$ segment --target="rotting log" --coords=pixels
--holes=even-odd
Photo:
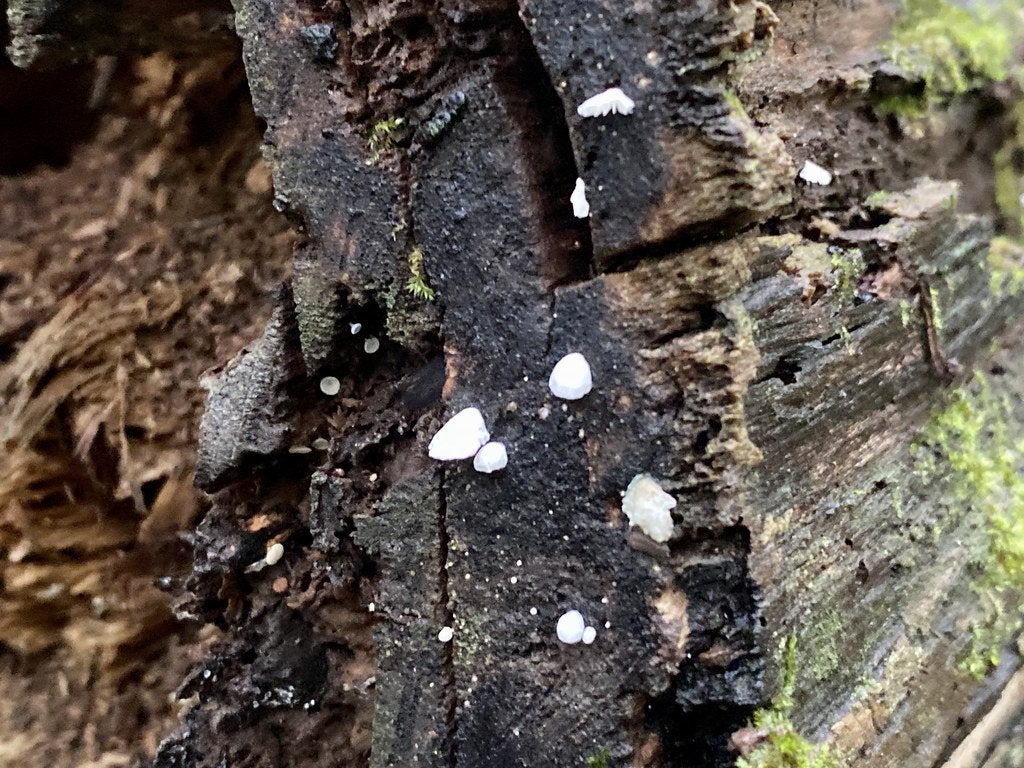
[[[805,746],[818,765],[929,766],[964,760],[961,741],[984,757],[1016,716],[1015,679],[1021,557],[1011,535],[1021,526],[1016,439],[1021,427],[1020,247],[993,235],[1020,227],[992,178],[1016,181],[1020,170],[991,167],[1016,142],[1015,87],[952,40],[937,71],[916,67],[930,52],[893,36],[904,27],[897,5],[734,2],[384,2],[373,5],[237,0],[237,20],[255,107],[264,120],[277,204],[304,237],[263,338],[211,376],[196,477],[213,502],[193,534],[195,566],[177,601],[179,615],[219,625],[225,634],[177,694],[191,705],[180,730],[162,743],[155,765],[705,766],[782,764],[782,739]],[[449,414],[472,404],[511,452],[509,469],[492,476],[426,459],[426,442]],[[639,473],[651,473],[677,500],[673,538],[655,543],[623,520],[619,494]],[[553,400],[545,384],[553,363],[568,351],[584,351],[594,369],[595,390],[578,403]],[[581,120],[574,108],[584,97],[616,83],[637,98],[634,115]],[[553,625],[566,609],[578,609],[599,632],[594,646],[561,646]],[[804,159],[828,165],[836,179],[820,189],[795,180]],[[567,199],[577,176],[586,179],[593,215],[575,220]],[[285,545],[283,561],[257,568],[271,542]],[[319,392],[325,374],[342,380],[338,396]],[[936,0],[932,20],[952,11]]]

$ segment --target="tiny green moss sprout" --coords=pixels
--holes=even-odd
[[[410,294],[419,299],[426,301],[433,301],[435,297],[433,289],[425,282],[424,278],[418,275],[411,276],[406,284],[406,289]]]
[[[610,750],[607,748],[603,748],[596,753],[587,757],[586,762],[588,768],[609,768],[610,762]]]
[[[960,502],[981,513],[988,537],[987,548],[981,560],[982,571],[972,585],[979,602],[980,616],[973,626],[971,646],[961,664],[964,670],[980,678],[998,663],[1003,646],[1021,627],[1021,617],[1016,605],[1024,585],[1024,458],[1024,440],[1011,435],[1007,427],[1012,408],[1006,398],[997,396],[984,376],[978,373],[972,386],[955,390],[948,405],[937,413],[922,435],[922,442],[952,469],[952,490]]]
[[[986,82],[1006,80],[1009,76],[1014,44],[1013,19],[1008,5],[1003,19],[1003,9],[980,3],[965,7],[948,0],[905,0],[903,14],[885,50],[894,62],[909,74],[923,81],[926,101],[937,101],[966,92]]]
[[[747,755],[736,760],[736,768],[839,768],[841,762],[837,753],[826,745],[814,745],[797,732],[790,718],[793,707],[797,672],[797,644],[795,636],[790,635],[782,643],[782,679],[780,689],[770,708],[763,708],[756,711],[753,717],[753,727],[765,733],[764,742]]]
[[[865,200],[866,207],[874,209],[878,209],[882,208],[892,195],[892,192],[885,190],[877,190],[869,195]]]
[[[365,163],[370,166],[376,164],[393,148],[398,130],[404,123],[404,119],[400,117],[392,117],[378,122],[373,125],[368,142],[368,146],[371,155]]]
[[[831,265],[836,275],[836,289],[839,300],[845,304],[852,304],[855,299],[861,278],[866,270],[866,265],[862,253],[858,250],[834,250],[831,254]]]
[[[745,116],[747,113],[738,95],[733,90],[725,90],[722,95],[725,102],[735,114]]]
[[[406,285],[406,291],[418,299],[425,301],[433,301],[435,297],[434,291],[427,282],[423,262],[423,252],[417,245],[409,255],[409,267],[411,275]]]
[[[839,329],[839,336],[846,349],[848,354],[854,354],[854,349],[852,343],[852,338],[849,330],[845,325],[841,325]]]

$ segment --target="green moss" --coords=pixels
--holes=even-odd
[[[365,164],[373,165],[379,162],[393,147],[398,130],[404,123],[404,119],[400,117],[392,117],[378,122],[373,125],[368,141],[368,145],[371,155]]]
[[[920,120],[926,116],[928,109],[928,98],[922,90],[920,93],[895,94],[886,96],[878,100],[875,104],[876,109],[883,114],[900,116],[912,121]]]
[[[782,652],[782,679],[779,692],[773,701],[771,707],[759,709],[754,713],[753,726],[765,733],[765,741],[748,755],[737,760],[736,768],[838,768],[840,761],[838,754],[827,746],[813,744],[798,733],[790,718],[793,707],[797,672],[797,645],[795,636],[788,636],[779,648]]]
[[[988,255],[988,262],[990,269],[990,292],[998,298],[1019,295],[1024,286],[1024,248],[1007,237],[994,237],[990,244]]]
[[[899,520],[902,520],[904,516],[903,495],[902,487],[897,483],[892,486],[891,494],[892,504],[895,517]]]
[[[988,546],[981,560],[982,572],[972,585],[979,599],[980,615],[974,626],[971,648],[961,664],[965,670],[978,677],[997,664],[1002,647],[1020,627],[1021,618],[1015,602],[1024,587],[1024,474],[1024,440],[1010,436],[1007,426],[1012,414],[1009,402],[993,393],[987,379],[979,374],[972,387],[955,391],[949,404],[937,414],[922,435],[923,444],[933,450],[952,472],[952,490],[960,502],[981,513],[986,526]]]
[[[423,254],[421,249],[417,246],[412,251],[409,256],[409,267],[411,275],[405,287],[406,291],[419,299],[427,301],[433,301],[435,297],[434,291],[427,282],[423,262]]]
[[[980,3],[968,9],[947,0],[905,0],[904,11],[891,39],[884,49],[894,62],[908,73],[924,82],[924,99],[928,102],[945,99],[963,93],[989,81],[1000,81],[1008,79],[1014,41],[1012,8],[1005,13]]]
[[[598,752],[586,758],[586,763],[589,768],[609,768],[610,762],[610,749],[604,748]]]
[[[882,209],[886,203],[894,193],[884,190],[878,190],[868,196],[865,200],[866,207],[873,209]]]
[[[839,329],[839,336],[845,347],[848,353],[852,355],[854,351],[851,341],[851,335],[849,330],[845,325],[841,325]]]
[[[858,250],[843,250],[839,249],[831,251],[831,264],[836,276],[836,289],[839,300],[845,304],[850,304],[854,301],[860,281],[866,269],[866,265],[862,253]]]
[[[1024,209],[1020,201],[1021,194],[1020,179],[1012,161],[1015,153],[1019,151],[1018,145],[1018,138],[1015,134],[993,155],[993,173],[994,193],[996,205],[1006,223],[1019,233],[1024,225]]]
[[[1024,172],[1024,164],[1021,159],[1024,155],[1024,101],[1018,101],[1012,111],[1014,130],[999,149],[993,156],[993,179],[995,203],[1001,215],[999,224],[1004,232],[1018,239],[1024,237],[1024,203],[1021,198],[1024,194],[1024,182],[1021,177]]]
[[[736,93],[731,90],[725,90],[723,93],[723,99],[735,114],[745,116],[747,115],[746,111],[741,101]]]
[[[845,627],[838,612],[832,609],[827,609],[822,615],[819,621],[809,628],[805,634],[804,647],[810,650],[804,653],[804,665],[808,674],[819,683],[827,679],[839,668],[838,640]]]

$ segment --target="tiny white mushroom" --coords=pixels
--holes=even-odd
[[[462,410],[450,418],[432,438],[428,447],[428,454],[431,458],[443,461],[454,461],[471,458],[489,441],[490,436],[481,413],[477,408],[471,407]]]
[[[268,547],[264,559],[267,565],[274,565],[281,560],[284,554],[284,546],[279,542],[277,542]]]
[[[330,449],[330,442],[325,438],[321,437],[314,440],[311,446],[316,450],[322,451]]]
[[[362,324],[357,322],[358,323],[350,323],[350,331],[353,336],[359,334],[362,329]]]
[[[590,206],[586,197],[585,184],[581,178],[577,178],[572,194],[571,192],[570,200],[573,210],[575,218],[587,218],[590,213]]]
[[[629,520],[630,526],[639,527],[643,533],[656,542],[663,543],[670,539],[674,530],[671,511],[676,505],[676,500],[662,489],[661,485],[650,474],[637,474],[631,481],[623,495],[622,510]]]
[[[333,376],[325,376],[320,381],[320,389],[323,394],[330,396],[338,395],[341,387],[339,379]]]
[[[629,115],[634,111],[635,103],[619,87],[613,87],[587,99],[577,107],[577,113],[583,117],[594,117],[615,114]]]
[[[581,613],[576,610],[570,610],[562,615],[558,620],[556,626],[556,633],[560,642],[567,644],[577,644],[582,640],[584,635],[586,626],[585,621]]]
[[[596,628],[589,626],[585,628],[582,637],[582,642],[586,645],[592,645],[596,638]]]
[[[475,457],[473,463],[474,468],[481,473],[491,473],[506,467],[508,462],[507,450],[502,442],[489,442],[480,448]]]
[[[826,186],[832,183],[833,177],[832,173],[823,167],[807,159],[803,165],[798,175],[800,179],[810,184]]]
[[[366,353],[373,354],[379,350],[380,346],[380,342],[378,338],[374,337],[368,337],[364,342],[363,348]]]
[[[449,642],[453,639],[454,631],[452,627],[444,626],[438,633],[437,637],[440,642],[445,643]]]
[[[562,358],[554,367],[549,378],[549,388],[554,396],[568,400],[579,400],[590,392],[593,385],[591,368],[584,356],[579,353],[570,353]]]

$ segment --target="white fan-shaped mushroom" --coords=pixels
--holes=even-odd
[[[491,473],[502,469],[506,467],[508,462],[507,450],[503,443],[499,442],[489,442],[482,446],[474,458],[473,466],[478,471],[484,473]]]
[[[477,408],[471,407],[462,410],[450,418],[432,438],[428,447],[428,454],[431,458],[443,461],[453,461],[471,458],[488,442],[490,436],[481,413]]]
[[[800,179],[810,184],[826,186],[832,183],[833,177],[829,171],[823,167],[809,160],[806,160],[798,175]]]
[[[590,213],[590,206],[587,200],[585,190],[585,183],[581,178],[577,178],[574,189],[570,197],[570,201],[573,209],[574,216],[577,218],[587,218]]]
[[[576,610],[570,610],[562,615],[558,620],[556,626],[556,633],[560,642],[567,644],[577,644],[582,640],[584,635],[586,626],[585,621],[581,613]]]
[[[582,642],[586,645],[591,645],[595,641],[597,632],[594,627],[589,626],[585,628],[582,637]]]
[[[452,627],[444,626],[438,633],[437,637],[440,642],[445,643],[449,642],[453,639],[454,631]]]
[[[663,543],[671,538],[674,528],[670,510],[676,506],[676,500],[662,489],[661,485],[650,475],[645,473],[636,475],[629,484],[623,495],[622,510],[629,520],[630,526],[638,527],[643,533],[656,542]]]
[[[615,114],[628,115],[632,113],[636,104],[618,87],[614,87],[588,98],[577,107],[577,113],[583,117],[594,117]]]
[[[553,395],[559,398],[569,400],[577,400],[583,397],[591,391],[593,385],[591,368],[584,356],[579,353],[570,353],[562,358],[554,367],[549,378],[549,387]]]

